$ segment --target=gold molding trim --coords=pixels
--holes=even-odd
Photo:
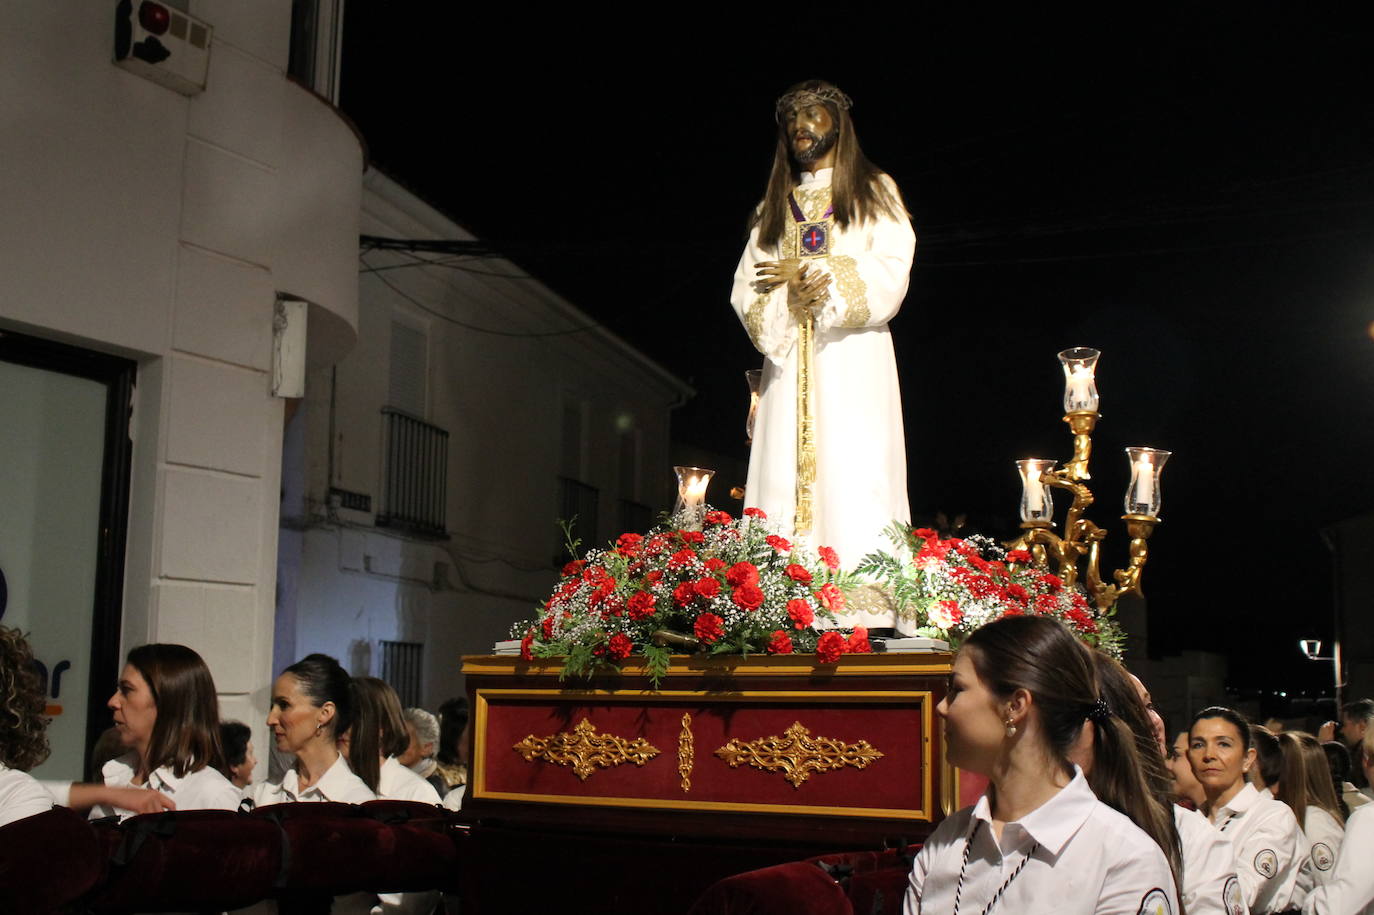
[[[598,769],[612,768],[628,762],[641,767],[660,752],[643,738],[627,739],[608,734],[598,734],[588,718],[584,718],[569,732],[562,732],[542,738],[530,734],[511,747],[528,762],[540,759],[558,765],[572,768],[574,774],[584,781]]]
[[[671,658],[666,678],[711,676],[770,677],[774,676],[844,678],[855,676],[948,675],[952,672],[953,655],[948,653],[894,653],[846,655],[835,665],[818,666],[813,655],[759,656],[729,659],[719,656],[702,658],[694,655],[676,655]],[[513,655],[468,655],[463,657],[461,670],[464,675],[513,675],[523,677],[558,677],[563,668],[563,658],[525,660]],[[621,681],[629,677],[648,677],[648,669],[638,657],[631,657],[624,663],[616,680]]]
[[[796,790],[814,774],[850,767],[864,769],[884,754],[865,740],[850,744],[828,737],[812,737],[808,728],[797,721],[784,732],[784,737],[771,736],[746,742],[733,738],[714,753],[734,769],[744,762],[754,768],[772,772],[782,772],[785,778]]]
[[[690,728],[691,720],[691,714],[684,712],[681,721],[682,727],[679,735],[678,756],[678,769],[682,791],[686,793],[691,791],[691,774],[694,763],[694,739]]]

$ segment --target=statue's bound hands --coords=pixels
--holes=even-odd
[[[777,261],[764,261],[755,264],[757,279],[754,285],[756,290],[761,294],[766,294],[781,285],[791,282],[803,269],[798,258],[790,258]]]
[[[788,306],[793,310],[808,310],[814,312],[823,306],[829,297],[830,276],[822,271],[812,271],[795,258],[778,261],[767,261],[756,264],[758,279],[755,285],[760,293],[769,292],[781,285],[786,284],[788,293]]]

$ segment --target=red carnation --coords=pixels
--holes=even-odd
[[[674,600],[680,605],[686,605],[691,603],[696,597],[696,593],[692,582],[682,582],[676,586],[673,592]]]
[[[738,587],[747,584],[757,584],[759,580],[759,571],[756,566],[748,562],[738,562],[729,568],[726,574],[726,581],[733,587]]]
[[[766,646],[766,651],[771,654],[793,654],[794,647],[790,638],[784,630],[776,630],[772,635],[771,639]]]
[[[702,544],[706,541],[703,533],[699,531],[687,530],[681,530],[677,532],[683,543],[698,544]]]
[[[789,601],[786,608],[788,617],[794,621],[794,627],[799,630],[811,625],[814,620],[814,613],[808,601],[798,598]]]
[[[1053,592],[1060,590],[1062,587],[1062,580],[1058,577],[1050,573],[1046,573],[1041,576],[1040,581]]]
[[[631,619],[637,621],[645,618],[653,614],[655,610],[655,597],[646,591],[639,591],[630,597],[627,603],[628,612]]]
[[[551,614],[542,620],[541,625],[542,636],[546,640],[552,639],[553,629],[555,621],[555,617]]]
[[[534,633],[532,629],[521,639],[520,654],[521,659],[527,661],[532,660],[532,644],[534,640]]]
[[[586,565],[585,560],[575,560],[564,565],[562,572],[562,576],[573,576],[579,574]]]
[[[818,548],[819,556],[824,564],[833,571],[840,569],[840,562],[837,551],[833,548],[828,546],[822,546]]]
[[[743,512],[745,516],[761,520],[767,520],[767,515],[763,510],[755,507],[746,507]]]
[[[837,630],[827,630],[818,640],[816,647],[816,654],[820,663],[825,664],[836,663],[845,652],[845,638]]]
[[[597,607],[610,597],[616,585],[615,579],[610,578],[605,578],[589,596],[588,602],[590,607]]]
[[[718,557],[709,557],[703,564],[705,569],[710,572],[715,572],[725,568],[729,565],[723,560]]]
[[[1052,615],[1058,607],[1058,600],[1053,594],[1041,594],[1036,597],[1034,601],[1033,608],[1036,613],[1042,615]]]
[[[847,640],[846,647],[847,653],[872,653],[872,648],[868,638],[868,633],[866,628],[862,627],[855,627],[852,633]]]
[[[1024,602],[1030,598],[1024,587],[1019,584],[1013,583],[1006,586],[1006,592],[1009,597],[1019,602]]]
[[[784,571],[785,575],[795,581],[808,585],[812,583],[812,575],[807,569],[799,564],[793,563],[786,566]]]
[[[1032,558],[1030,553],[1026,550],[1016,549],[1008,552],[1006,558],[1008,562],[1025,564],[1031,562]]]
[[[714,598],[720,594],[720,583],[713,577],[705,577],[698,580],[693,584],[693,588],[698,596],[708,600]]]
[[[846,599],[840,588],[832,582],[822,586],[816,596],[821,605],[833,613],[842,613],[846,607]]]
[[[610,658],[616,660],[622,660],[629,656],[633,648],[633,641],[623,633],[617,633],[610,638],[607,649],[607,653]]]
[[[723,620],[720,616],[707,612],[699,615],[694,624],[694,633],[696,637],[706,644],[714,643],[724,635]]]
[[[668,561],[669,568],[675,568],[690,564],[697,558],[697,554],[691,549],[682,549],[671,556]]]
[[[985,576],[976,576],[966,581],[971,595],[975,598],[985,598],[997,593],[998,587],[992,579]]]
[[[617,552],[626,557],[633,557],[637,555],[643,543],[644,537],[636,533],[624,533],[617,539],[616,548]]]
[[[650,585],[657,584],[663,578],[663,571],[656,569],[648,572],[645,576],[644,581],[646,585]]]
[[[766,543],[780,553],[790,553],[792,548],[790,542],[778,535],[770,535],[765,538]]]
[[[732,601],[738,606],[747,611],[757,610],[762,604],[764,600],[764,593],[756,584],[744,583],[735,588],[731,595]]]
[[[915,536],[928,540],[934,539],[938,539],[938,534],[935,530],[927,528],[921,528],[914,531]]]
[[[731,515],[724,511],[720,510],[711,510],[706,513],[704,517],[705,523],[713,525],[721,525],[728,524],[733,520]]]

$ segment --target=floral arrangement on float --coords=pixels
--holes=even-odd
[[[563,567],[561,580],[534,619],[515,625],[510,637],[521,639],[521,658],[564,658],[562,676],[585,676],[618,668],[632,655],[640,655],[655,688],[666,673],[671,654],[694,651],[714,655],[815,653],[820,664],[833,664],[844,654],[871,652],[866,629],[816,628],[817,619],[834,625],[858,579],[842,570],[837,551],[824,546],[813,552],[798,549],[768,524],[764,511],[748,507],[741,518],[707,507],[698,531],[669,522],[645,534],[625,533],[606,549],[594,549]],[[569,540],[570,553],[576,557],[579,543]]]
[[[934,530],[895,523],[885,532],[898,548],[897,555],[881,551],[867,555],[854,572],[880,581],[893,597],[899,619],[909,625],[901,627],[923,637],[943,639],[955,647],[974,630],[1003,616],[1040,615],[1059,619],[1084,642],[1119,658],[1125,636],[1115,618],[1115,606],[1099,610],[1077,584],[1070,585],[1034,562],[1030,550],[1010,549],[983,535],[943,538]]]

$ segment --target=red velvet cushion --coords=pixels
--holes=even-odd
[[[869,851],[828,854],[810,859],[811,863],[823,864],[842,885],[855,912],[870,913],[874,915],[900,915],[911,869],[911,863],[921,846],[917,844],[904,849],[890,849],[879,852]]]
[[[131,909],[135,911],[224,909],[244,906],[270,895],[281,866],[281,832],[274,824],[231,811],[195,810],[134,816],[121,823],[101,822],[94,824],[108,862],[104,880],[85,903],[97,910]]]
[[[377,800],[360,805],[367,815],[389,825],[389,829],[376,835],[379,844],[375,851],[376,862],[380,867],[376,883],[368,888],[379,893],[441,889],[456,891],[458,886],[459,856],[450,824],[453,819],[450,813],[442,808],[418,802],[387,800]]]
[[[381,869],[373,850],[380,844],[377,835],[388,827],[367,817],[358,805],[330,802],[277,804],[257,808],[248,816],[278,825],[286,843],[286,857],[278,887],[291,890],[326,891],[333,895],[352,893],[370,888]]]
[[[0,828],[0,913],[41,913],[53,911],[86,893],[99,880],[102,858],[94,831],[84,817],[65,807],[55,807],[49,811],[19,820]]]
[[[737,874],[716,882],[699,898],[690,911],[691,915],[833,915],[854,911],[840,886],[816,864],[809,862],[794,862]]]

